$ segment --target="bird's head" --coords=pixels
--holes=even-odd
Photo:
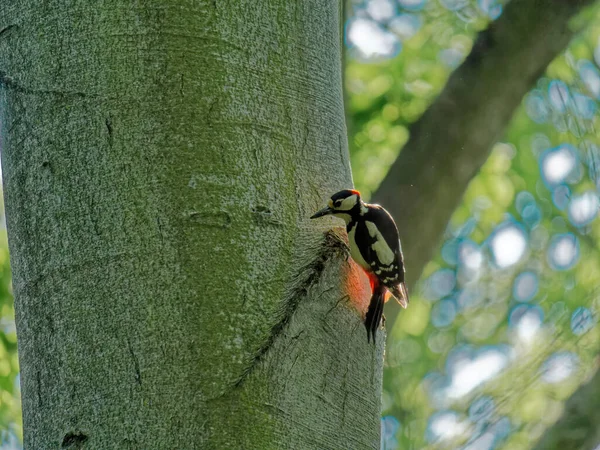
[[[332,195],[326,207],[316,212],[311,218],[312,219],[318,218],[327,215],[333,215],[342,218],[348,223],[349,223],[355,214],[360,214],[363,204],[360,196],[360,192],[356,190],[343,190]]]

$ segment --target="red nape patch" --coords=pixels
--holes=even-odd
[[[362,268],[356,264],[353,260],[349,259],[347,264],[343,264],[341,274],[343,282],[343,288],[344,294],[348,296],[349,302],[359,313],[363,319],[369,306],[369,305],[372,294],[372,281]]]
[[[353,190],[350,190],[351,193],[356,195],[360,196],[360,192],[357,190],[351,189]]]

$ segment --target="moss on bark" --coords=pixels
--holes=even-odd
[[[343,245],[324,245],[325,223],[310,223],[308,217],[332,191],[351,185],[341,91],[339,3],[335,0],[143,1],[109,0],[93,3],[59,0],[8,0],[0,3],[0,134],[7,215],[17,312],[26,448],[160,449],[173,448],[378,448],[382,347],[368,346],[359,316],[345,301],[361,294],[363,283],[344,256]]]

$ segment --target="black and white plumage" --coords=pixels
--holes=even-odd
[[[355,262],[360,265],[369,277],[372,289],[372,295],[365,319],[368,339],[372,336],[374,341],[382,316],[386,290],[394,296],[403,308],[407,308],[409,299],[405,283],[405,268],[397,228],[393,219],[387,211],[379,205],[365,203],[361,200],[359,191],[353,190],[343,190],[333,195],[329,201],[327,207],[317,212],[310,218],[316,218],[331,214],[341,218],[345,220],[351,255]]]

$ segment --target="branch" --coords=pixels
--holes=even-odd
[[[566,403],[563,415],[555,425],[550,428],[533,449],[538,450],[549,450],[568,449],[591,450],[595,448],[600,440],[600,410],[598,406],[600,399],[600,370],[592,378],[587,384],[581,386],[569,399]]]
[[[427,262],[431,259],[440,242],[452,214],[458,206],[469,183],[487,159],[492,146],[502,135],[522,99],[544,72],[549,63],[567,46],[574,33],[568,26],[569,20],[592,0],[513,0],[506,7],[503,15],[486,30],[480,33],[470,54],[465,61],[451,76],[444,90],[422,117],[410,127],[410,138],[374,196],[374,201],[384,204],[395,218],[398,226],[408,267],[407,278],[409,288],[414,286]]]

